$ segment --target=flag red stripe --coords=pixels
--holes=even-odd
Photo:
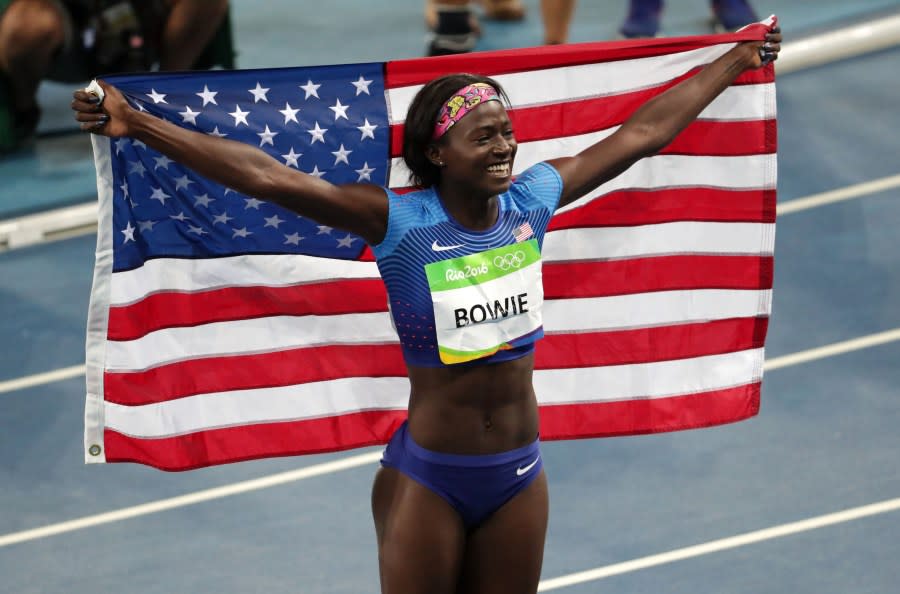
[[[582,298],[641,293],[668,290],[685,290],[702,288],[719,289],[771,289],[773,276],[773,258],[754,256],[677,255],[597,262],[552,262],[543,264],[545,299]]]
[[[758,414],[760,399],[760,382],[737,387],[694,394],[662,398],[629,400],[588,404],[542,405],[540,411],[540,431],[542,440],[553,440],[604,437],[694,429],[738,421]]]
[[[672,84],[613,97],[604,97],[525,108],[511,109],[509,113],[514,126],[516,141],[522,143],[592,133],[620,125],[643,103],[674,85],[676,81]],[[664,152],[683,154],[723,156],[747,155],[774,152],[774,146],[764,141],[770,136],[766,129],[775,127],[775,120],[737,121],[733,122],[700,120],[689,125]],[[391,158],[401,157],[404,124],[393,124],[391,128]]]
[[[340,416],[301,421],[247,425],[198,432],[169,438],[147,439],[134,438],[109,429],[104,429],[104,442],[107,462],[136,462],[168,471],[183,471],[211,465],[265,458],[317,453],[350,449],[385,443],[393,432],[407,416],[406,411],[369,411]]]
[[[726,353],[763,347],[768,321],[767,317],[752,318],[741,318],[659,327],[600,332],[582,332],[570,334],[548,334],[536,347],[535,370],[620,365],[672,360]]]
[[[371,279],[354,279],[280,287],[267,287],[257,286],[235,287],[195,292],[164,292],[151,295],[138,302],[129,305],[110,308],[108,339],[118,341],[133,340],[153,331],[165,328],[194,326],[214,322],[282,315],[335,315],[386,311],[387,295],[381,278]]]
[[[327,418],[279,423],[248,425],[203,431],[175,437],[152,439],[134,438],[109,429],[103,431],[107,462],[136,462],[169,471],[183,471],[210,465],[270,457],[309,454],[384,444],[406,416],[406,411],[368,411]],[[740,387],[682,396],[585,404],[541,405],[541,439],[545,441],[691,429],[738,421],[756,415],[759,407],[760,384],[756,383]],[[596,427],[604,427],[602,434],[596,431]]]
[[[280,315],[332,315],[386,312],[387,294],[380,279],[355,279],[284,287],[236,287],[192,293],[178,292],[156,293],[134,304],[110,308],[108,339],[116,341],[134,340],[157,330]],[[666,256],[609,261],[547,262],[543,267],[545,298],[553,299],[631,294],[650,291],[712,288],[731,289],[767,289],[772,287],[772,257],[691,255],[687,256]]]
[[[620,190],[595,199],[578,208],[556,214],[550,221],[547,232],[570,228],[630,226],[682,221],[774,223],[776,215],[776,193],[774,189],[737,190],[695,187],[651,190]]]
[[[325,346],[291,349],[265,353],[212,357],[176,362],[140,372],[104,372],[105,400],[124,405],[150,404],[203,393],[282,386],[350,377],[406,377],[406,370],[399,344],[384,345],[353,345]]]
[[[167,401],[198,394],[282,386],[354,377],[405,377],[407,372],[398,344],[313,347],[287,350],[270,353],[216,357],[177,362],[140,372],[121,373],[105,372],[104,379],[106,401],[126,405],[140,405]],[[557,369],[634,363],[677,359],[745,350],[762,346],[767,326],[767,318],[741,318],[710,322],[607,332],[588,332],[568,334],[549,334],[536,346],[536,369]]]
[[[722,35],[598,42],[541,47],[539,51],[524,52],[520,49],[501,50],[437,57],[390,61],[385,64],[385,85],[387,89],[424,84],[439,75],[458,72],[470,72],[489,76],[612,61],[656,56],[702,48],[715,44],[763,39],[763,29],[753,28],[735,34]],[[740,78],[774,80],[774,68],[770,66],[742,74]]]

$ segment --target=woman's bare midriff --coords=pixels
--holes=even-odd
[[[409,410],[409,431],[414,441],[421,446],[432,451],[461,454],[487,454],[511,450],[532,443],[538,434],[538,410],[532,383],[533,353],[521,358],[500,363],[460,367],[451,366],[437,368],[409,367],[411,387]]]

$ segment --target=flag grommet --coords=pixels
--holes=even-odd
[[[94,444],[89,447],[88,451],[90,455],[94,456],[98,456],[100,455],[102,450],[100,445]]]

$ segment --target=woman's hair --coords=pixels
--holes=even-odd
[[[430,187],[437,184],[442,170],[426,157],[426,150],[430,144],[443,142],[443,137],[435,142],[433,136],[438,114],[445,103],[461,88],[474,83],[486,83],[495,88],[505,105],[509,106],[509,100],[503,88],[494,80],[488,77],[474,74],[461,73],[442,76],[429,82],[421,88],[412,101],[408,110],[404,130],[402,156],[410,171],[410,181],[412,185],[420,187]]]

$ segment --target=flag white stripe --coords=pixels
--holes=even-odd
[[[149,261],[140,268],[113,274],[111,286],[111,305],[116,306],[129,305],[147,296],[147,287],[153,287],[155,292],[171,291],[192,292],[241,286],[287,287],[299,284],[348,279],[380,279],[376,264],[372,262],[330,260],[297,255],[246,255],[232,258],[202,259],[157,259]],[[552,262],[583,259],[584,254],[576,249],[591,245],[591,255],[607,258],[641,257],[669,253],[738,254],[770,254],[773,248],[774,226],[770,224],[750,223],[677,222],[630,227],[563,229],[546,234],[542,256],[543,262]],[[226,285],[221,280],[226,278],[230,281]]]
[[[771,255],[774,249],[774,224],[746,223],[675,222],[633,227],[587,228],[577,228],[562,230],[547,235],[544,244],[545,262],[583,259],[587,253],[594,259],[613,259],[632,258],[671,254],[730,254]]]
[[[493,76],[507,92],[513,107],[563,102],[575,99],[625,93],[663,84],[680,76],[698,66],[712,61],[730,50],[735,44],[721,44],[713,46],[664,55],[590,64],[556,67]],[[403,123],[411,101],[422,85],[412,85],[388,89],[386,93],[391,112],[391,124]]]
[[[107,427],[131,436],[145,438],[160,438],[204,430],[258,423],[312,419],[366,410],[402,410],[406,407],[409,387],[407,378],[349,378],[301,385],[197,395],[166,402],[131,407],[105,403]],[[665,397],[717,390],[761,381],[763,352],[761,348],[725,354],[670,361],[604,367],[534,371],[534,385],[540,404],[582,403]]]
[[[640,160],[624,173],[587,195],[596,196],[624,188],[659,189],[673,187],[714,187],[739,189],[760,188],[760,180],[766,180],[767,187],[774,184],[776,168],[776,156],[772,154],[761,154],[741,156],[703,156],[662,154]],[[536,163],[563,155],[575,154],[582,149],[568,146],[568,139],[557,139],[519,145],[515,169],[518,174]],[[409,171],[402,159],[393,159],[389,182],[393,188],[408,185]],[[542,145],[537,151],[530,145]],[[582,148],[586,148],[589,143],[579,144]]]
[[[243,255],[223,258],[203,259],[164,258],[149,260],[140,268],[114,273],[111,294],[111,305],[116,306],[128,305],[147,296],[147,287],[154,287],[154,292],[171,291],[198,291],[240,286],[258,286],[279,287],[330,280],[380,278],[376,263],[332,259],[290,254],[278,255]]]
[[[108,341],[106,368],[112,371],[140,371],[171,362],[214,356],[270,352],[291,348],[310,347],[329,344],[378,344],[398,342],[388,312],[326,316],[275,316],[243,320],[211,323],[189,328],[169,328],[153,332],[132,341]],[[630,295],[576,299],[548,300],[544,303],[544,327],[547,332],[606,330],[767,315],[770,309],[771,291],[707,289],[703,290],[663,291]]]

